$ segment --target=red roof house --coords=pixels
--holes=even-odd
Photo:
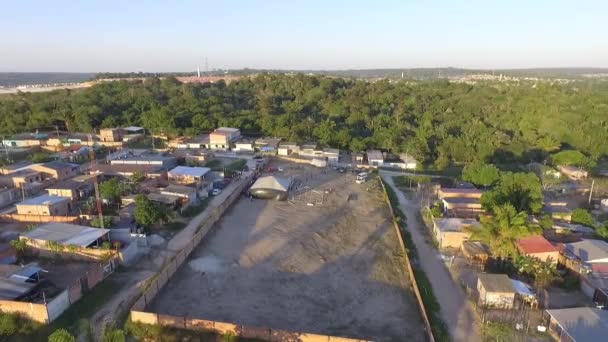
[[[544,261],[548,261],[556,264],[559,256],[559,250],[552,244],[541,235],[537,235],[519,239],[517,243],[517,247],[521,254],[526,256],[535,257],[539,259]]]

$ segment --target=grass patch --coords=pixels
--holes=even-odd
[[[214,332],[206,331],[194,331],[169,327],[165,327],[158,325],[151,325],[133,322],[129,319],[125,324],[124,330],[128,334],[138,340],[171,342],[184,341],[205,341],[211,342],[215,341],[220,342],[261,342],[262,340],[238,337],[236,336],[227,334],[221,335]]]
[[[193,217],[203,212],[206,208],[208,206],[209,200],[210,199],[206,198],[199,203],[195,205],[191,205],[181,212],[181,216],[189,218]]]

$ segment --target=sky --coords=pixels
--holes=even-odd
[[[608,1],[604,0],[490,0],[444,0],[394,0],[222,0],[218,1],[94,0],[79,1],[67,0],[21,0],[3,2],[0,6],[0,72],[52,71],[57,72],[121,72],[140,71],[157,72],[205,70],[205,57],[209,70],[217,68],[234,69],[247,68],[317,70],[388,68],[451,67],[494,69],[503,68],[560,67],[608,67]]]

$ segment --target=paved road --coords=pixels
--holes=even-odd
[[[428,243],[422,229],[427,229],[418,221],[419,205],[414,201],[409,201],[399,189],[394,184],[391,175],[381,171],[384,180],[394,188],[399,199],[401,209],[406,216],[407,227],[418,250],[418,262],[429,278],[438,301],[441,306],[441,315],[449,330],[454,341],[481,341],[478,318],[471,303],[467,299],[463,289],[454,281],[434,246]]]

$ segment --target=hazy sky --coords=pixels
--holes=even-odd
[[[494,1],[452,0],[339,1],[323,0],[220,0],[212,1],[64,0],[39,0],[4,1],[0,6],[0,71],[190,71],[200,65],[204,69],[204,56],[208,57],[209,68],[262,68],[305,69],[390,68],[432,67],[448,66],[474,68],[507,68],[575,66],[608,67],[608,0],[525,0]]]

